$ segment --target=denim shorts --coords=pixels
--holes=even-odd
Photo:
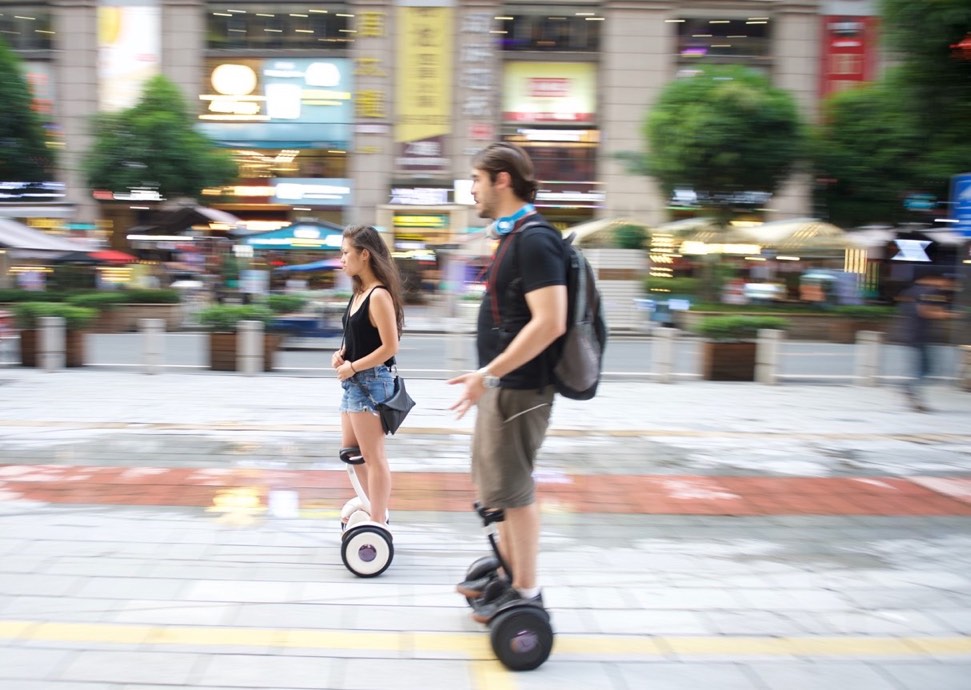
[[[369,412],[376,413],[375,405],[388,399],[393,394],[394,384],[394,378],[390,368],[383,364],[370,369],[360,371],[350,378],[341,382],[343,393],[339,411],[352,413],[357,412]]]

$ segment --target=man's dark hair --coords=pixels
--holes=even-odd
[[[503,142],[499,142],[490,145],[476,154],[472,160],[472,167],[486,172],[493,184],[499,172],[506,172],[511,176],[513,190],[517,197],[528,202],[534,202],[539,183],[534,178],[534,170],[532,162],[527,152],[522,148],[514,144]]]

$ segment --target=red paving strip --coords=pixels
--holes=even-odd
[[[540,498],[562,512],[751,516],[772,515],[971,516],[971,478],[830,477],[820,478],[711,476],[607,475],[558,475],[550,481],[539,481]],[[269,493],[274,490],[296,491],[301,505],[324,509],[339,509],[353,494],[344,470],[301,470],[142,468],[45,465],[0,465],[0,501],[27,500],[64,504],[215,507],[232,503],[233,495],[248,497],[258,509],[266,507]],[[402,472],[395,474],[392,506],[395,510],[466,512],[474,498],[468,474],[450,472]]]

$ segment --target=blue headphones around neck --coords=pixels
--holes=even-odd
[[[501,236],[507,234],[513,230],[517,221],[529,214],[535,212],[535,208],[532,203],[527,203],[522,208],[512,215],[500,218],[496,220],[495,225],[496,232]]]

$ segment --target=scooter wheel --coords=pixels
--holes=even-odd
[[[364,525],[349,528],[344,534],[341,549],[341,555],[343,563],[348,570],[359,577],[366,578],[376,577],[381,574],[390,566],[394,553],[393,543],[389,532],[381,527],[370,525]]]
[[[507,611],[498,613],[490,622],[490,638],[493,650],[496,656],[505,667],[513,671],[523,671],[532,670],[543,664],[551,653],[554,637],[548,614],[543,609],[532,606],[519,606]]]

